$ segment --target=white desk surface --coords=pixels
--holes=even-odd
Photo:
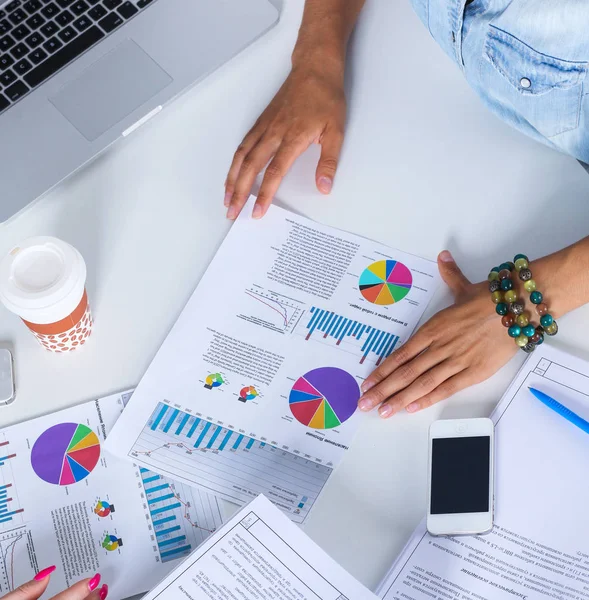
[[[27,236],[45,234],[58,236],[75,245],[87,259],[88,287],[96,323],[95,332],[83,350],[68,356],[54,356],[41,349],[19,320],[0,308],[0,340],[14,343],[18,381],[18,399],[12,407],[0,409],[0,425],[6,425],[136,385],[229,229],[222,204],[224,180],[234,149],[286,76],[304,0],[285,0],[280,24],[272,32],[164,111],[158,117],[65,182],[22,215],[0,229],[0,254]],[[461,73],[439,49],[413,13],[408,0],[369,0],[351,46],[349,76],[349,123],[344,153],[333,194],[326,199],[315,190],[316,147],[300,159],[279,192],[280,204],[320,221],[432,259],[445,247],[452,249],[468,276],[481,280],[492,266],[522,251],[535,258],[586,236],[589,219],[589,177],[575,161],[524,138],[488,113],[464,82]],[[436,417],[487,416],[523,360],[520,355],[492,379],[418,415],[403,414],[385,422],[373,415],[367,416],[353,446],[304,526],[309,535],[356,577],[371,588],[377,584],[424,513],[426,501],[426,444],[428,424]],[[589,358],[589,307],[562,319],[557,344]],[[428,315],[450,303],[444,291],[435,298]]]

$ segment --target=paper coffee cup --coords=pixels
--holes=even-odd
[[[85,288],[86,278],[86,267],[83,257],[74,247],[56,238],[50,237],[33,237],[13,248],[0,264],[0,300],[8,310],[20,317],[42,345],[49,351],[58,353],[72,351],[84,344],[92,330],[92,318]]]

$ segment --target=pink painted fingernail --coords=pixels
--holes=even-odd
[[[256,204],[254,207],[252,215],[253,219],[260,219],[262,216],[263,211],[261,206]]]
[[[382,418],[386,418],[390,416],[392,414],[393,410],[391,406],[387,405],[383,406],[379,409],[379,414]]]
[[[406,407],[406,411],[409,413],[413,413],[417,411],[419,407],[420,406],[416,403],[411,403]]]
[[[226,192],[224,198],[224,203],[225,207],[229,207],[233,194],[230,192]]]
[[[321,192],[325,193],[329,193],[331,191],[333,183],[331,179],[327,177],[323,176],[319,178],[317,183],[319,188]]]
[[[99,595],[100,600],[105,600],[108,594],[108,585],[106,584],[104,584],[100,590]]]
[[[367,411],[371,410],[372,406],[370,400],[366,399],[361,399],[358,405],[361,411]]]
[[[363,393],[365,393],[369,391],[373,386],[374,388],[374,383],[373,383],[369,381],[364,381],[361,386],[361,389]]]
[[[56,570],[56,566],[55,565],[46,568],[37,573],[34,578],[36,581],[40,581],[44,579],[54,572]]]
[[[101,580],[101,576],[100,573],[96,573],[90,580],[88,583],[88,587],[90,591],[94,591],[98,586]]]

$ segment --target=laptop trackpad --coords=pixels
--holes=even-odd
[[[89,141],[95,140],[171,83],[172,79],[149,55],[132,40],[125,41],[84,70],[80,76],[64,85],[58,93],[49,100],[78,130]]]

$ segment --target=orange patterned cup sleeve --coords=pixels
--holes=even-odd
[[[38,324],[27,321],[23,319],[23,321],[43,346],[47,349],[54,352],[67,352],[75,349],[84,343],[91,333],[92,327],[92,319],[90,309],[86,292],[84,291],[81,301],[74,311],[67,317],[59,321],[48,324]]]

